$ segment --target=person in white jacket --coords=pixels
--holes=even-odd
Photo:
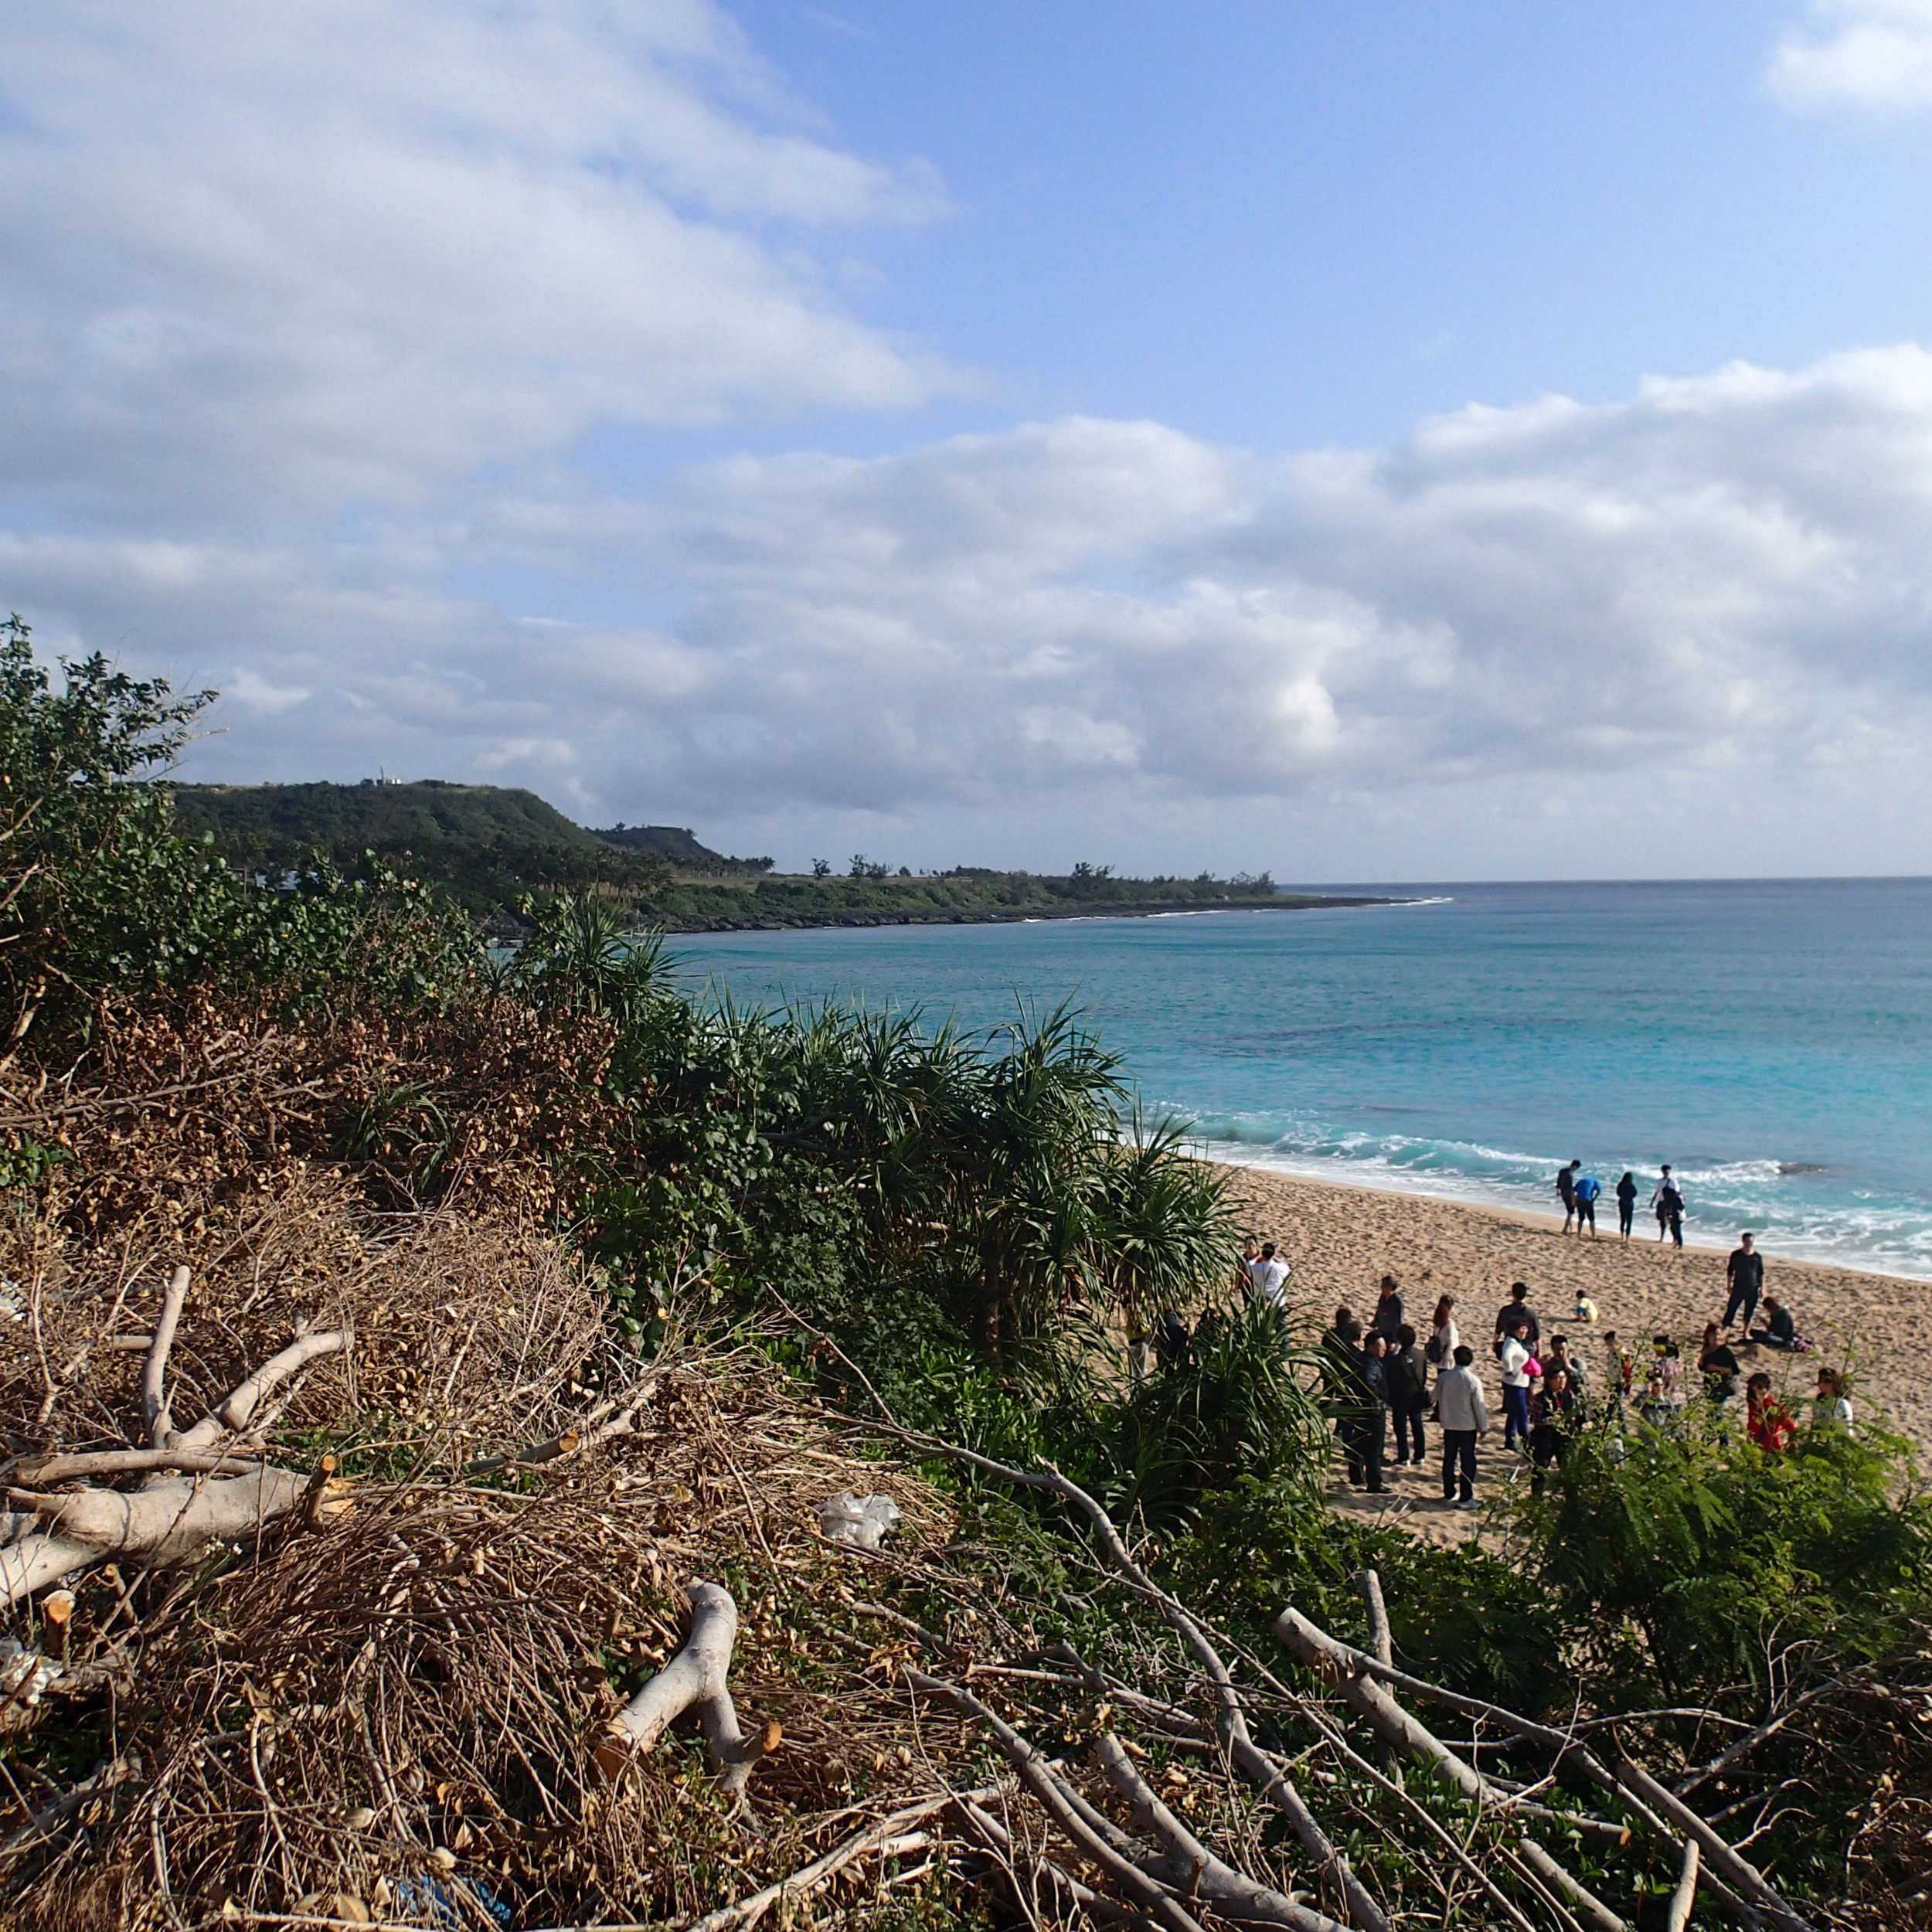
[[[1437,1406],[1443,1448],[1442,1478],[1444,1502],[1455,1500],[1458,1509],[1474,1510],[1477,1439],[1489,1430],[1488,1415],[1481,1384],[1473,1368],[1474,1352],[1465,1344],[1454,1350],[1454,1364],[1439,1377],[1437,1386]],[[1458,1475],[1461,1498],[1456,1500]]]

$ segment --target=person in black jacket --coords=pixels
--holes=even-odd
[[[1626,1169],[1617,1182],[1615,1191],[1618,1207],[1620,1238],[1626,1243],[1631,1239],[1633,1230],[1634,1204],[1638,1189],[1632,1172]]]
[[[1390,1393],[1385,1359],[1386,1338],[1378,1332],[1372,1332],[1364,1340],[1355,1367],[1362,1391],[1358,1403],[1349,1463],[1350,1479],[1372,1495],[1384,1493],[1383,1468],[1386,1447],[1386,1421]]]
[[[1754,1236],[1749,1231],[1740,1233],[1739,1247],[1730,1253],[1726,1269],[1729,1295],[1722,1325],[1726,1332],[1740,1323],[1747,1335],[1755,1316],[1764,1284],[1764,1267],[1763,1257],[1754,1250]]]
[[[1383,1368],[1389,1392],[1389,1406],[1394,1419],[1395,1465],[1422,1464],[1424,1455],[1423,1419],[1429,1406],[1428,1366],[1417,1344],[1417,1332],[1405,1322],[1397,1329],[1396,1351],[1384,1359]]]

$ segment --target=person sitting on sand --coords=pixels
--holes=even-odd
[[[1632,1172],[1626,1169],[1617,1182],[1615,1191],[1618,1207],[1620,1239],[1627,1244],[1631,1236],[1635,1199],[1638,1189]]]
[[[1505,1338],[1512,1326],[1520,1321],[1527,1328],[1529,1344],[1533,1348],[1540,1336],[1540,1325],[1527,1304],[1528,1284],[1519,1281],[1512,1284],[1510,1300],[1498,1311],[1495,1324],[1494,1352],[1500,1360]]]
[[[1739,1392],[1740,1365],[1733,1352],[1723,1341],[1719,1325],[1715,1322],[1706,1325],[1697,1367],[1704,1376],[1706,1394],[1714,1404],[1734,1399]]]
[[[1481,1384],[1473,1368],[1474,1352],[1467,1345],[1458,1345],[1451,1364],[1439,1379],[1437,1389],[1437,1407],[1442,1433],[1442,1483],[1444,1503],[1455,1498],[1459,1481],[1460,1498],[1455,1505],[1463,1510],[1475,1510],[1474,1488],[1477,1475],[1476,1446],[1478,1437],[1488,1433],[1490,1423]]]
[[[1369,1325],[1372,1331],[1381,1334],[1393,1345],[1398,1332],[1403,1322],[1404,1305],[1395,1277],[1385,1274],[1379,1283],[1378,1303]]]
[[[1808,1352],[1809,1345],[1796,1331],[1792,1314],[1777,1297],[1767,1294],[1763,1301],[1767,1318],[1764,1328],[1750,1333],[1749,1339],[1753,1343],[1787,1352]]]
[[[1747,1384],[1747,1429],[1750,1440],[1766,1453],[1777,1454],[1784,1452],[1796,1432],[1796,1423],[1773,1393],[1771,1377],[1760,1371],[1750,1376]]]
[[[1421,1465],[1425,1454],[1423,1417],[1429,1406],[1428,1367],[1413,1327],[1404,1322],[1398,1328],[1394,1351],[1385,1359],[1384,1367],[1389,1388],[1390,1410],[1393,1418],[1396,1466]]]
[[[1595,1301],[1580,1286],[1576,1293],[1573,1317],[1573,1320],[1594,1326],[1598,1318],[1598,1308]]]
[[[1853,1423],[1853,1413],[1844,1376],[1835,1369],[1821,1365],[1817,1372],[1816,1392],[1813,1410],[1813,1428],[1816,1429],[1835,1428],[1849,1430]]]

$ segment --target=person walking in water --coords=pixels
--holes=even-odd
[[[1617,1183],[1615,1192],[1618,1206],[1620,1239],[1627,1244],[1632,1235],[1635,1199],[1638,1189],[1632,1172],[1626,1169]]]
[[[1742,1328],[1748,1333],[1759,1302],[1764,1281],[1764,1260],[1754,1249],[1754,1236],[1748,1231],[1740,1234],[1739,1247],[1730,1255],[1726,1269],[1729,1296],[1722,1325],[1726,1331],[1738,1325],[1740,1309]]]
[[[1562,1233],[1570,1233],[1577,1210],[1575,1186],[1576,1176],[1581,1166],[1580,1160],[1573,1160],[1566,1166],[1559,1169],[1555,1182],[1556,1190],[1564,1209],[1564,1217]]]
[[[1581,1238],[1587,1223],[1591,1240],[1597,1238],[1595,1217],[1596,1203],[1601,1193],[1600,1184],[1593,1175],[1580,1175],[1575,1182],[1573,1191],[1577,1236]]]
[[[1682,1196],[1668,1163],[1661,1167],[1660,1179],[1653,1194],[1651,1205],[1658,1224],[1660,1245],[1668,1233],[1678,1249],[1682,1247],[1682,1223],[1684,1204]]]

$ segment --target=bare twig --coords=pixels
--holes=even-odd
[[[166,1447],[172,1430],[172,1420],[165,1393],[165,1376],[170,1353],[192,1277],[186,1265],[178,1265],[172,1271],[166,1287],[144,1368],[141,1385],[141,1409],[151,1447]]]

